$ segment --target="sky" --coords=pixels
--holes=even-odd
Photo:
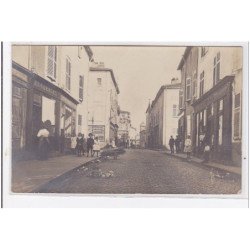
[[[139,131],[140,124],[146,121],[146,111],[149,101],[154,99],[160,87],[166,84],[170,84],[173,77],[178,77],[180,80],[180,73],[177,68],[186,47],[168,47],[130,46],[90,46],[94,54],[94,60],[97,62],[104,62],[105,67],[113,69],[114,74],[120,90],[118,100],[121,110],[123,110],[131,112],[131,120],[132,126],[136,128]]]

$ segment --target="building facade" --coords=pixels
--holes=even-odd
[[[171,135],[175,137],[178,133],[178,108],[179,92],[181,85],[175,81],[171,84],[167,85],[163,85],[158,92],[154,100],[147,109],[146,114],[146,143],[147,147],[152,148],[169,148],[168,143]]]
[[[131,125],[131,123],[130,112],[121,110],[119,116],[119,120],[118,127],[119,125],[118,132],[118,136],[119,142],[118,144],[122,146],[126,146],[129,142],[129,132]]]
[[[117,144],[118,136],[118,119],[119,113],[118,96],[120,92],[112,69],[105,68],[103,63],[92,63],[89,74],[88,97],[88,133],[92,133],[99,138],[102,147],[109,143],[114,139]]]
[[[198,47],[187,47],[182,58],[181,59],[177,69],[181,71],[181,87],[179,93],[179,110],[178,133],[182,143],[181,142],[182,151],[184,146],[184,142],[187,136],[188,135],[192,136],[193,126],[193,120],[194,112],[192,104],[197,98],[198,93],[197,86],[198,62]]]
[[[193,131],[193,145],[194,151],[198,156],[202,155],[204,144],[207,143],[211,145],[212,151],[211,155],[213,160],[224,162],[230,162],[238,166],[241,164],[241,154],[242,100],[242,64],[243,60],[241,47],[199,47],[198,73],[199,77],[198,91],[199,95],[197,100],[193,102],[194,114],[193,121],[195,125]]]
[[[88,66],[93,54],[91,50],[88,46],[48,46],[12,45],[12,83],[13,87],[12,96],[12,136],[13,154],[27,150],[33,151],[37,146],[37,133],[41,127],[42,123],[45,123],[50,133],[50,141],[51,149],[57,151],[61,149],[61,147],[65,148],[70,147],[70,137],[79,132],[84,132],[84,126],[87,127],[87,106],[86,93],[88,77]],[[80,123],[78,119],[80,116],[84,117],[82,120],[83,127],[76,126]],[[85,79],[82,85],[81,77]],[[64,142],[62,143],[62,137]]]

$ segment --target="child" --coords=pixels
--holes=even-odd
[[[93,137],[92,139],[93,135],[92,133],[89,133],[89,136],[87,140],[87,158],[89,156],[89,152],[90,152],[90,156],[93,156],[93,149],[94,141]]]
[[[94,141],[93,150],[93,156],[94,156],[96,152],[97,156],[98,157],[100,150],[100,146],[99,141],[97,136]]]
[[[209,162],[210,154],[210,148],[209,144],[206,144],[204,150],[204,161],[202,162],[206,163]]]

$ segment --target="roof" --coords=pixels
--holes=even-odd
[[[192,48],[192,46],[187,46],[189,47],[186,47],[184,54],[182,57],[177,69],[177,70],[181,70],[185,62],[185,61],[187,58]]]
[[[110,72],[111,76],[112,79],[116,89],[118,95],[120,92],[120,91],[117,83],[112,69],[106,68],[100,68],[90,67],[90,71],[101,71]]]

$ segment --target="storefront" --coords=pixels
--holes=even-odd
[[[207,92],[200,98],[192,104],[194,108],[193,125],[193,148],[194,152],[197,156],[202,157],[204,150],[205,145],[208,144],[211,146],[211,157],[212,159],[224,162],[227,161],[231,161],[232,155],[232,83],[235,77],[231,76],[227,76],[220,80],[220,82]]]

